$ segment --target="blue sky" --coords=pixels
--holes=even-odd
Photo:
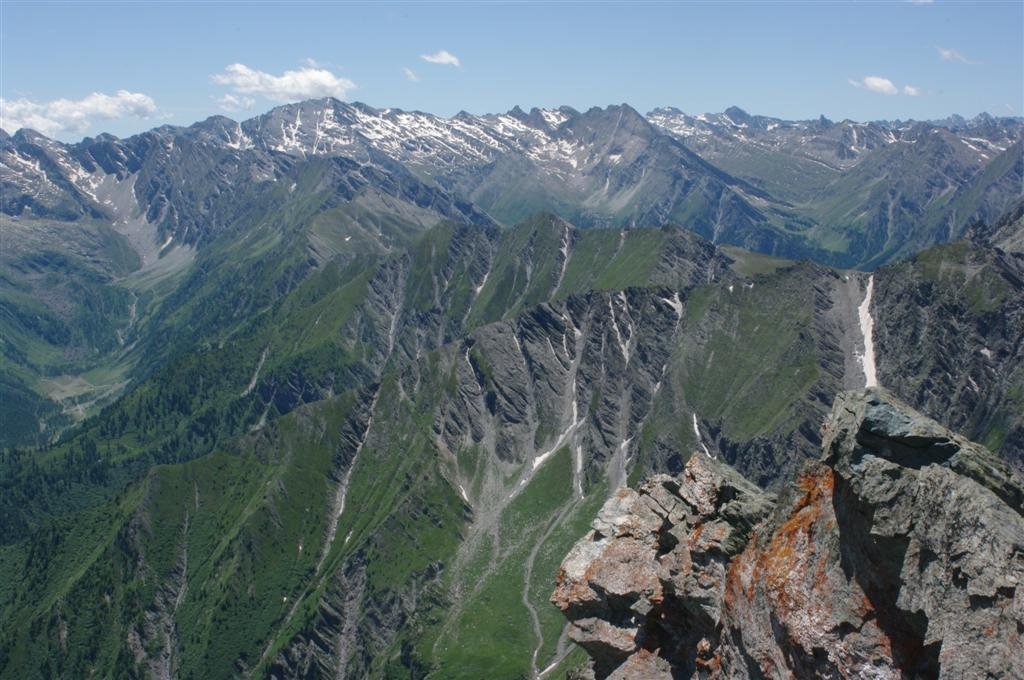
[[[567,104],[579,109],[625,102],[644,112],[658,106],[675,106],[691,113],[718,111],[735,104],[753,113],[804,119],[822,114],[834,119],[931,118],[988,111],[997,115],[1020,115],[1024,107],[1024,2],[696,3],[396,3],[57,3],[4,1],[0,8],[0,90],[5,130],[27,121],[64,140],[104,131],[123,136],[165,123],[186,125],[219,112],[242,120],[288,100],[330,94],[376,106],[424,110],[444,115],[504,111],[515,105],[549,107]]]

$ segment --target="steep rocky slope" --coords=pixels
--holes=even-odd
[[[989,159],[1019,140],[1022,124],[1021,118],[998,118],[984,113],[970,120],[957,116],[944,120],[926,122],[908,121],[831,121],[823,116],[813,120],[793,121],[751,114],[734,105],[719,113],[690,115],[671,107],[655,109],[647,114],[648,120],[682,139],[697,152],[732,173],[762,183],[782,178],[763,174],[770,162],[783,163],[776,171],[799,167],[806,172],[813,166],[834,171],[848,170],[871,156],[871,152],[891,145],[910,142],[922,134],[939,128],[955,133],[963,139],[963,145],[981,160]],[[797,182],[788,189],[797,192],[806,187],[806,182]]]
[[[971,234],[972,239],[1014,253],[1024,253],[1024,197],[1022,197],[1012,209],[995,222],[988,224],[980,223],[976,225]]]
[[[253,209],[274,206],[254,227],[232,226],[209,242],[173,248],[191,257],[177,270],[160,258],[142,268],[134,321],[131,298],[118,298],[98,339],[139,359],[127,392],[51,447],[5,451],[0,459],[0,670],[23,677],[172,673],[179,677],[308,676],[550,677],[577,663],[582,652],[567,639],[562,615],[547,604],[551,574],[613,489],[656,473],[680,474],[692,450],[731,464],[758,488],[783,488],[822,447],[821,423],[838,391],[866,384],[862,358],[871,342],[881,383],[928,412],[962,414],[965,431],[1013,460],[1016,439],[1001,434],[1006,415],[1012,425],[1021,379],[1013,370],[1020,329],[997,318],[1013,319],[1022,289],[1009,254],[985,242],[954,244],[870,276],[721,248],[684,229],[578,229],[550,213],[508,229],[447,221],[416,235],[417,227],[383,247],[371,211],[359,222],[332,191],[290,193],[280,182]],[[109,233],[82,220],[69,247],[105,287],[121,271],[101,267]],[[39,287],[46,271],[27,252],[11,254],[20,281]],[[933,384],[986,385],[986,398],[968,402],[957,390],[916,389],[917,372]],[[965,329],[963,358],[943,325],[944,316]],[[993,362],[987,384],[975,373],[977,358]],[[920,310],[913,353],[898,335],[914,327]],[[765,494],[734,479],[737,494]],[[327,162],[312,178],[336,177]]]
[[[862,268],[871,268],[895,259],[901,259],[928,246],[958,238],[977,220],[993,224],[1019,199],[1024,178],[1024,150],[1021,146],[1021,120],[981,115],[970,121],[958,118],[927,123],[909,121],[833,122],[823,118],[815,121],[790,121],[751,115],[734,106],[723,113],[690,116],[674,109],[658,109],[647,115],[651,121],[676,136],[707,160],[790,204],[791,210],[807,220],[805,235],[829,250],[846,254],[835,263],[855,263]]]
[[[165,126],[122,140],[106,134],[67,145],[27,130],[0,136],[0,178],[3,213],[11,216],[103,220],[136,238],[147,249],[208,243],[216,234],[256,215],[247,205],[269,191],[280,199],[306,197],[329,188],[372,233],[371,213],[387,217],[376,244],[385,248],[439,216],[476,222],[490,218],[509,225],[547,209],[581,226],[646,227],[678,222],[711,240],[783,256],[807,257],[842,266],[872,266],[958,236],[973,219],[994,220],[1018,193],[1021,179],[1020,120],[1011,118],[925,123],[782,121],[731,109],[722,114],[693,117],[666,108],[644,116],[625,104],[579,112],[567,107],[475,116],[463,112],[451,118],[327,99],[288,104],[241,123],[218,115],[188,127]]]
[[[917,268],[882,270],[873,277],[720,249],[686,230],[578,230],[551,215],[503,231],[443,223],[390,257],[337,254],[289,288],[227,259],[194,280],[192,303],[167,319],[168,344],[185,348],[64,441],[39,453],[23,450],[4,455],[2,574],[0,665],[25,677],[176,670],[178,677],[333,674],[348,677],[411,675],[512,678],[572,667],[581,653],[564,634],[564,619],[546,602],[558,563],[613,489],[655,473],[680,474],[692,451],[729,463],[760,487],[781,488],[822,448],[820,425],[838,391],[864,385],[864,314],[875,320],[874,346],[881,382],[937,411],[957,412],[959,396],[934,390],[924,399],[894,379],[903,365],[943,352],[942,334],[923,334],[919,352],[907,353],[882,342],[893,294]],[[992,404],[1010,404],[1019,384],[1011,377],[990,382]],[[984,246],[967,244],[981,277],[1001,271]],[[936,287],[928,305],[956,304],[961,287]],[[967,382],[971,363],[952,363],[946,369],[957,383]],[[979,415],[978,437],[998,436],[995,427]],[[273,288],[235,292],[265,277]],[[1008,278],[1007,301],[1020,299],[1020,287]],[[736,493],[765,494],[735,479]],[[864,303],[869,280],[875,297]]]
[[[929,415],[998,452],[1019,469],[1024,469],[1024,396],[1017,387],[1024,378],[1024,256],[965,240],[930,249],[903,263],[877,270],[872,306],[879,381]]]
[[[195,342],[261,313],[330,261],[400,254],[440,220],[472,224],[487,232],[549,212],[583,229],[683,226],[713,242],[831,265],[871,267],[959,237],[969,223],[994,221],[1019,197],[1024,160],[1020,120],[986,118],[923,123],[784,121],[746,114],[738,109],[696,118],[665,109],[643,116],[625,104],[577,112],[568,108],[447,117],[320,99],[282,106],[244,122],[216,116],[187,127],[163,126],[122,140],[105,134],[68,145],[26,129],[0,135],[0,210],[14,247],[5,248],[4,265],[11,274],[0,282],[0,331],[3,335],[0,398],[10,416],[0,435],[2,445],[46,445],[66,427],[97,411]],[[519,245],[561,252],[572,245],[560,241]],[[88,291],[88,295],[53,296],[53,290]],[[593,257],[616,251],[606,240]],[[535,288],[522,304],[544,301]]]
[[[606,503],[590,530],[563,561],[552,600],[571,621],[570,636],[590,652],[596,677],[632,678],[919,677],[1015,677],[1023,673],[1024,570],[1019,551],[1024,538],[1024,484],[989,451],[947,430],[879,389],[842,394],[824,427],[823,460],[809,464],[777,499],[746,483],[725,465],[696,452],[681,476],[652,478],[637,491],[621,489]]]

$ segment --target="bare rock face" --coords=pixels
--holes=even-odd
[[[790,488],[775,502],[720,463],[695,454],[680,478],[656,477],[636,492],[621,489],[604,507],[587,537],[580,541],[563,563],[552,600],[572,622],[571,636],[591,654],[598,678],[998,678],[1024,675],[1024,484],[991,452],[954,434],[877,389],[840,395],[824,430],[823,461],[808,465]]]
[[[636,491],[621,488],[605,505],[592,525],[592,531],[573,548],[561,567],[552,600],[572,622],[569,636],[592,655],[596,673],[601,677],[670,677],[673,668],[694,673],[713,661],[721,624],[723,596],[729,562],[747,543],[751,529],[772,510],[770,497],[726,465],[701,454],[692,457],[680,477],[655,476]]]

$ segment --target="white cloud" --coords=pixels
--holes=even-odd
[[[237,63],[227,66],[223,72],[210,77],[213,83],[229,87],[234,95],[259,95],[271,100],[284,102],[328,96],[344,99],[349,91],[357,86],[354,82],[316,65],[311,60],[307,60],[306,67],[296,70],[288,70],[279,76],[253,69],[243,64]]]
[[[420,79],[416,73],[411,69],[406,67],[402,69],[407,80],[414,82],[419,82]]]
[[[860,80],[849,79],[849,83],[856,87],[866,89],[878,93],[889,95],[894,95],[898,94],[898,90],[891,80],[877,76],[867,76]]]
[[[903,94],[909,96],[915,97],[921,95],[922,93],[921,89],[917,87],[909,85],[905,85],[902,89]]]
[[[457,67],[461,66],[459,58],[445,50],[440,50],[432,54],[421,55],[421,59],[430,63],[444,65],[449,65]]]
[[[933,4],[934,0],[907,0],[910,4],[921,5]]]
[[[976,65],[980,63],[972,60],[956,50],[951,48],[935,47],[941,59],[945,61],[958,61],[965,64]]]
[[[255,104],[255,99],[244,95],[238,96],[228,93],[214,99],[221,109],[228,112],[234,112],[251,109]]]
[[[0,99],[0,127],[12,132],[20,128],[30,128],[49,136],[65,133],[79,133],[90,127],[96,120],[110,120],[128,117],[147,118],[158,110],[153,99],[145,94],[121,90],[113,95],[95,92],[79,100],[59,99],[46,102],[39,102],[22,98],[15,100]]]

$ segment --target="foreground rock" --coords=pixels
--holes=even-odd
[[[655,477],[635,492],[624,488],[607,502],[589,532],[562,563],[552,600],[571,621],[570,636],[590,653],[597,678],[785,678],[1024,677],[1024,486],[991,452],[954,434],[878,389],[841,395],[824,430],[824,459],[806,467],[794,485],[775,501],[723,464],[695,454],[679,478]]]

